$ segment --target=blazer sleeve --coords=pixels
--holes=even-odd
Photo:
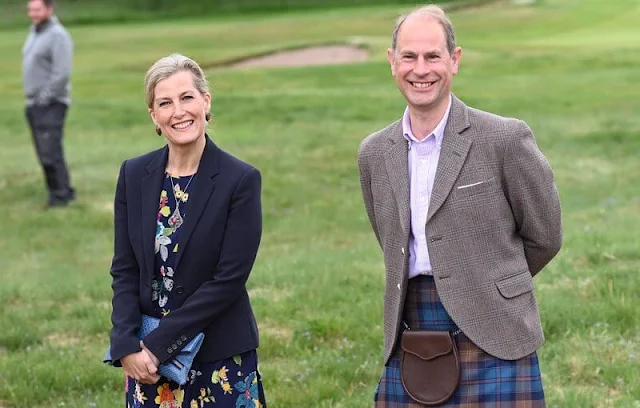
[[[141,313],[139,307],[139,293],[140,271],[129,237],[128,224],[128,214],[126,190],[126,160],[121,167],[116,189],[114,204],[114,253],[110,273],[112,277],[112,288],[113,292],[112,307],[111,355],[114,362],[127,355],[141,350],[139,343],[138,334],[141,318]]]
[[[224,232],[219,261],[215,268],[212,279],[205,282],[188,297],[183,304],[162,319],[159,326],[144,339],[145,344],[162,363],[172,357],[171,345],[176,344],[184,344],[208,326],[213,320],[227,309],[241,294],[244,289],[255,260],[259,246],[262,230],[261,189],[261,177],[258,169],[250,168],[241,177],[232,194]]]
[[[551,167],[536,144],[534,136],[529,127],[523,122],[519,120],[516,135],[508,144],[505,149],[503,165],[504,180],[506,187],[505,191],[514,215],[517,230],[523,241],[525,255],[531,275],[535,275],[559,252],[562,242],[561,206]]]
[[[359,149],[357,157],[360,180],[362,194],[367,214],[374,233],[379,245],[382,246],[376,221],[375,216],[371,183],[370,164],[368,158],[364,152],[364,141]]]

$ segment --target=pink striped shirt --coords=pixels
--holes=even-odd
[[[405,110],[402,121],[403,133],[408,143],[408,169],[410,184],[411,232],[409,243],[410,258],[409,263],[409,278],[422,274],[431,275],[431,265],[426,240],[426,220],[441,148],[442,141],[451,106],[451,98],[449,104],[443,117],[432,133],[420,142],[412,133],[408,106]]]

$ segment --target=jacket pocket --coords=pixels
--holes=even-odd
[[[468,183],[460,184],[455,187],[455,195],[459,197],[466,197],[476,195],[487,191],[491,191],[496,189],[498,185],[496,178],[492,177],[491,179],[485,180],[473,183]]]
[[[510,299],[534,290],[534,285],[532,277],[528,270],[495,282],[497,289],[504,298]]]

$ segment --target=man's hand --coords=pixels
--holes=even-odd
[[[126,375],[136,380],[146,384],[154,384],[159,381],[160,377],[157,373],[157,369],[159,361],[152,353],[144,348],[142,351],[130,354],[122,358],[121,359],[121,363],[124,369]]]

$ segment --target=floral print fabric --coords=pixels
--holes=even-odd
[[[163,377],[157,384],[150,385],[140,383],[127,376],[125,386],[126,408],[225,408],[266,408],[261,379],[258,371],[257,353],[253,350],[238,356],[211,363],[194,362],[186,384],[181,386]],[[163,317],[170,313],[173,306],[172,295],[174,288],[174,280],[179,272],[175,270],[175,260],[179,249],[178,242],[181,226],[186,218],[190,196],[194,190],[195,179],[190,176],[172,178],[166,175],[160,197],[157,219],[155,243],[156,274],[152,284],[152,297],[156,310],[157,317]]]
[[[266,408],[264,393],[260,376],[257,369],[257,354],[254,350],[245,354],[213,363],[194,363],[191,370],[186,384],[182,386],[163,378],[156,384],[150,385],[140,383],[127,376],[125,386],[127,408],[262,408]]]

